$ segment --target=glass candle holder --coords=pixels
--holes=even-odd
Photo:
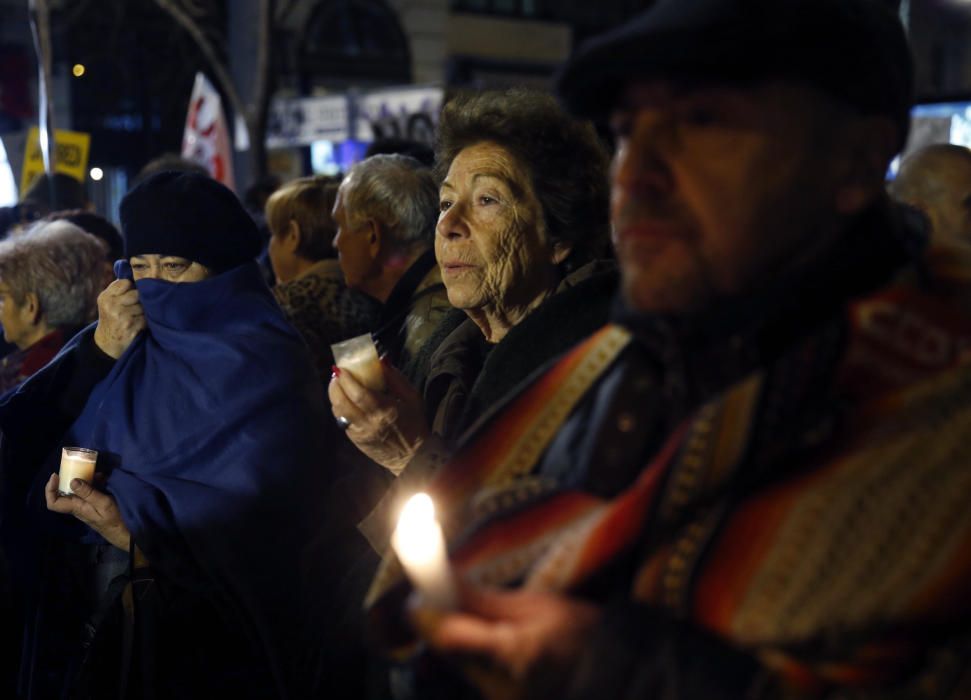
[[[354,379],[372,391],[379,392],[385,392],[385,382],[383,370],[376,347],[370,334],[365,334],[331,345],[336,366],[352,375]]]
[[[69,483],[76,478],[91,483],[94,475],[98,452],[90,449],[78,447],[63,447],[59,472],[59,483],[58,490],[61,495],[74,495]]]

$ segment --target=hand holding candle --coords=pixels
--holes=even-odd
[[[457,604],[457,593],[448,561],[443,533],[435,515],[434,503],[426,493],[418,493],[405,504],[392,539],[392,545],[406,573],[414,586],[423,596],[428,606],[443,610],[453,610]]]
[[[48,510],[67,515],[71,515],[90,527],[112,545],[126,552],[131,548],[131,534],[122,518],[116,501],[111,495],[97,490],[89,482],[81,480],[77,475],[70,477],[74,480],[71,496],[63,495],[62,488],[71,487],[71,483],[62,483],[57,475],[52,474],[45,487],[45,499]]]

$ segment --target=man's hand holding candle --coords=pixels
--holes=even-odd
[[[465,673],[487,699],[550,696],[569,674],[565,672],[579,656],[591,630],[601,618],[600,607],[559,595],[525,590],[499,591],[458,585],[449,563],[443,535],[435,514],[434,504],[428,495],[419,492],[408,501],[402,511],[392,539],[392,546],[406,574],[416,590],[411,611],[413,625],[431,648],[444,656],[458,660]]]
[[[562,595],[522,590],[507,591],[460,586],[459,609],[445,612],[424,607],[419,597],[411,612],[412,621],[419,634],[433,650],[442,656],[457,661],[465,674],[487,700],[534,697],[562,697],[572,670],[602,613],[599,607]]]
[[[419,393],[399,370],[382,360],[386,388],[384,393],[370,390],[355,378],[351,372],[336,367],[328,388],[328,392],[334,416],[348,421],[347,435],[362,452],[397,475],[404,469],[430,433],[430,429],[425,418],[423,402]]]

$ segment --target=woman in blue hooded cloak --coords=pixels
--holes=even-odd
[[[239,697],[303,697],[306,631],[318,622],[303,615],[302,602],[314,584],[301,580],[304,551],[325,524],[319,505],[329,485],[325,402],[308,351],[281,314],[253,259],[259,251],[259,233],[232,193],[214,181],[196,174],[163,172],[143,182],[123,199],[121,211],[128,261],[115,264],[118,276],[133,276],[147,326],[94,389],[59,445],[77,445],[99,451],[95,485],[73,480],[74,496],[60,496],[56,465],[59,449],[49,457],[26,498],[31,556],[16,559],[25,578],[27,620],[19,691],[26,697],[198,697],[230,694]],[[93,328],[81,333],[63,352],[70,352]]]

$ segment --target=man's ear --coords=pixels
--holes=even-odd
[[[380,222],[373,219],[369,219],[365,222],[363,234],[367,236],[368,249],[372,259],[376,259],[381,255],[383,244],[383,240],[385,232]]]
[[[883,192],[887,166],[896,151],[898,127],[887,117],[880,116],[856,117],[845,125],[845,137],[838,146],[844,150],[837,184],[835,205],[838,213],[845,216],[852,216],[864,210]]]
[[[573,250],[573,244],[565,241],[557,241],[553,243],[552,258],[553,265],[559,265],[569,257]]]
[[[25,299],[21,309],[25,318],[30,324],[35,326],[40,324],[43,315],[38,296],[33,292],[26,292]]]

